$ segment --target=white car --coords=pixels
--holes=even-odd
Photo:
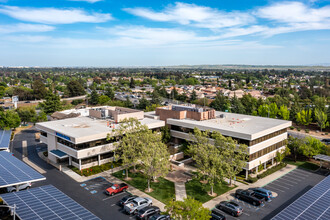
[[[20,191],[21,190],[29,189],[31,187],[31,183],[24,183],[26,184],[22,184],[18,186],[18,190]],[[14,186],[9,186],[11,187],[7,187],[7,192],[14,192],[16,191],[16,187]]]
[[[149,198],[145,198],[137,197],[129,203],[124,206],[124,211],[129,214],[137,214],[138,211],[145,207],[153,205],[152,204],[152,200]]]

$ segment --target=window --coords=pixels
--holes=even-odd
[[[92,156],[94,157],[84,158],[86,159],[81,159],[81,163],[82,165],[90,163],[97,161],[98,161],[98,156]]]
[[[114,152],[112,152],[114,151],[103,154],[100,155],[101,160],[110,158],[114,156]]]
[[[287,142],[288,141],[285,140],[281,141],[268,147],[254,153],[249,155],[249,161],[252,161],[266,154],[270,153],[270,152],[275,150],[285,145]]]
[[[45,137],[47,137],[47,133],[43,131],[40,131],[40,134]]]
[[[88,142],[80,144],[75,144],[69,141],[63,139],[59,137],[57,137],[57,142],[58,142],[64,145],[74,149],[79,150],[93,147],[107,144],[116,142],[118,141],[117,139],[119,138],[111,138],[110,140],[104,139]]]
[[[248,146],[252,146],[259,143],[274,137],[284,133],[288,131],[287,130],[286,128],[281,130],[280,130],[264,136],[256,139],[249,142]]]

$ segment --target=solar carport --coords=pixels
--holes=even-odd
[[[11,130],[0,130],[0,151],[4,150],[9,151],[9,147],[11,134],[12,133]]]
[[[4,151],[0,151],[0,188],[11,186],[18,186],[18,185],[30,182],[34,182],[39,181],[47,179],[46,178],[29,166],[15,157],[11,153]]]
[[[274,217],[272,220],[330,220],[330,175],[323,180],[311,189]]]
[[[37,188],[33,188],[29,190],[10,193],[0,195],[4,201],[7,205],[12,206],[16,205],[16,215],[22,220],[34,220],[38,219],[67,220],[75,219],[86,220],[95,220],[100,219],[66,195],[53,186],[51,185],[45,185]]]

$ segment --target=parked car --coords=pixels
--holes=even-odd
[[[323,139],[320,141],[328,145],[330,144],[330,139]]]
[[[138,197],[134,199],[133,198],[132,202],[128,203],[124,206],[124,211],[129,214],[137,214],[137,212],[145,207],[153,205],[152,204],[152,200],[148,198],[144,198]]]
[[[159,207],[154,206],[150,206],[139,210],[139,212],[138,212],[136,217],[138,218],[136,219],[141,219],[145,220],[149,219],[152,215],[159,214],[160,212],[160,211]]]
[[[133,195],[128,195],[124,197],[119,201],[119,205],[122,206],[126,205],[126,204],[131,202],[133,200],[139,196]]]
[[[243,200],[252,204],[255,206],[259,206],[263,203],[265,199],[261,196],[256,195],[254,191],[252,190],[246,190],[238,189],[237,191],[236,189],[235,196],[237,198]]]
[[[217,204],[215,208],[223,211],[237,217],[241,215],[243,212],[243,208],[238,204],[234,202],[230,201],[222,201],[218,205]]]
[[[167,215],[156,214],[152,216],[148,219],[151,220],[171,220],[170,216],[168,215]]]
[[[32,184],[30,182],[28,183],[22,184],[18,186],[18,189],[19,191],[28,189],[30,188]],[[7,188],[7,192],[14,192],[16,191],[16,187],[12,186],[8,187]]]
[[[106,189],[106,194],[109,195],[113,196],[114,194],[122,192],[125,192],[128,187],[128,185],[124,183],[120,183],[122,184],[114,184],[110,187]]]
[[[219,210],[215,208],[216,209],[212,209],[211,212],[210,216],[211,214],[211,220],[226,220],[226,218],[222,213],[221,214]]]
[[[271,201],[272,198],[274,198],[271,191],[267,189],[259,187],[260,188],[251,188],[251,190],[253,190],[257,196],[260,196],[264,198],[266,202],[267,201]]]

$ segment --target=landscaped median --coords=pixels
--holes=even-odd
[[[171,200],[175,199],[175,188],[174,183],[161,177],[157,178],[156,182],[151,181],[151,184],[152,192],[146,192],[147,186],[148,186],[147,179],[143,174],[138,171],[134,173],[129,171],[128,175],[130,179],[131,180],[125,180],[126,176],[126,174],[122,171],[118,171],[118,172],[111,174],[114,176],[119,179],[126,182],[132,186],[162,202],[162,203],[166,204]]]
[[[73,166],[69,166],[70,170],[71,169],[78,174],[82,176],[89,176],[97,174],[114,168],[118,167],[122,165],[122,163],[119,159],[119,161],[111,162],[103,164],[99,166],[95,166],[88,168],[80,170],[77,168]]]
[[[187,196],[189,196],[203,203],[204,203],[214,198],[207,193],[211,191],[211,187],[209,184],[205,184],[201,183],[199,179],[194,179],[186,183],[186,190]],[[218,196],[227,192],[235,188],[237,186],[231,187],[226,183],[224,182],[221,183],[218,183],[214,185],[214,191],[217,195]]]
[[[298,161],[294,162],[294,161],[289,159],[285,159],[285,162],[288,164],[294,165],[299,167],[300,168],[306,169],[314,171],[318,169],[319,167],[319,165],[311,162],[305,161]]]

